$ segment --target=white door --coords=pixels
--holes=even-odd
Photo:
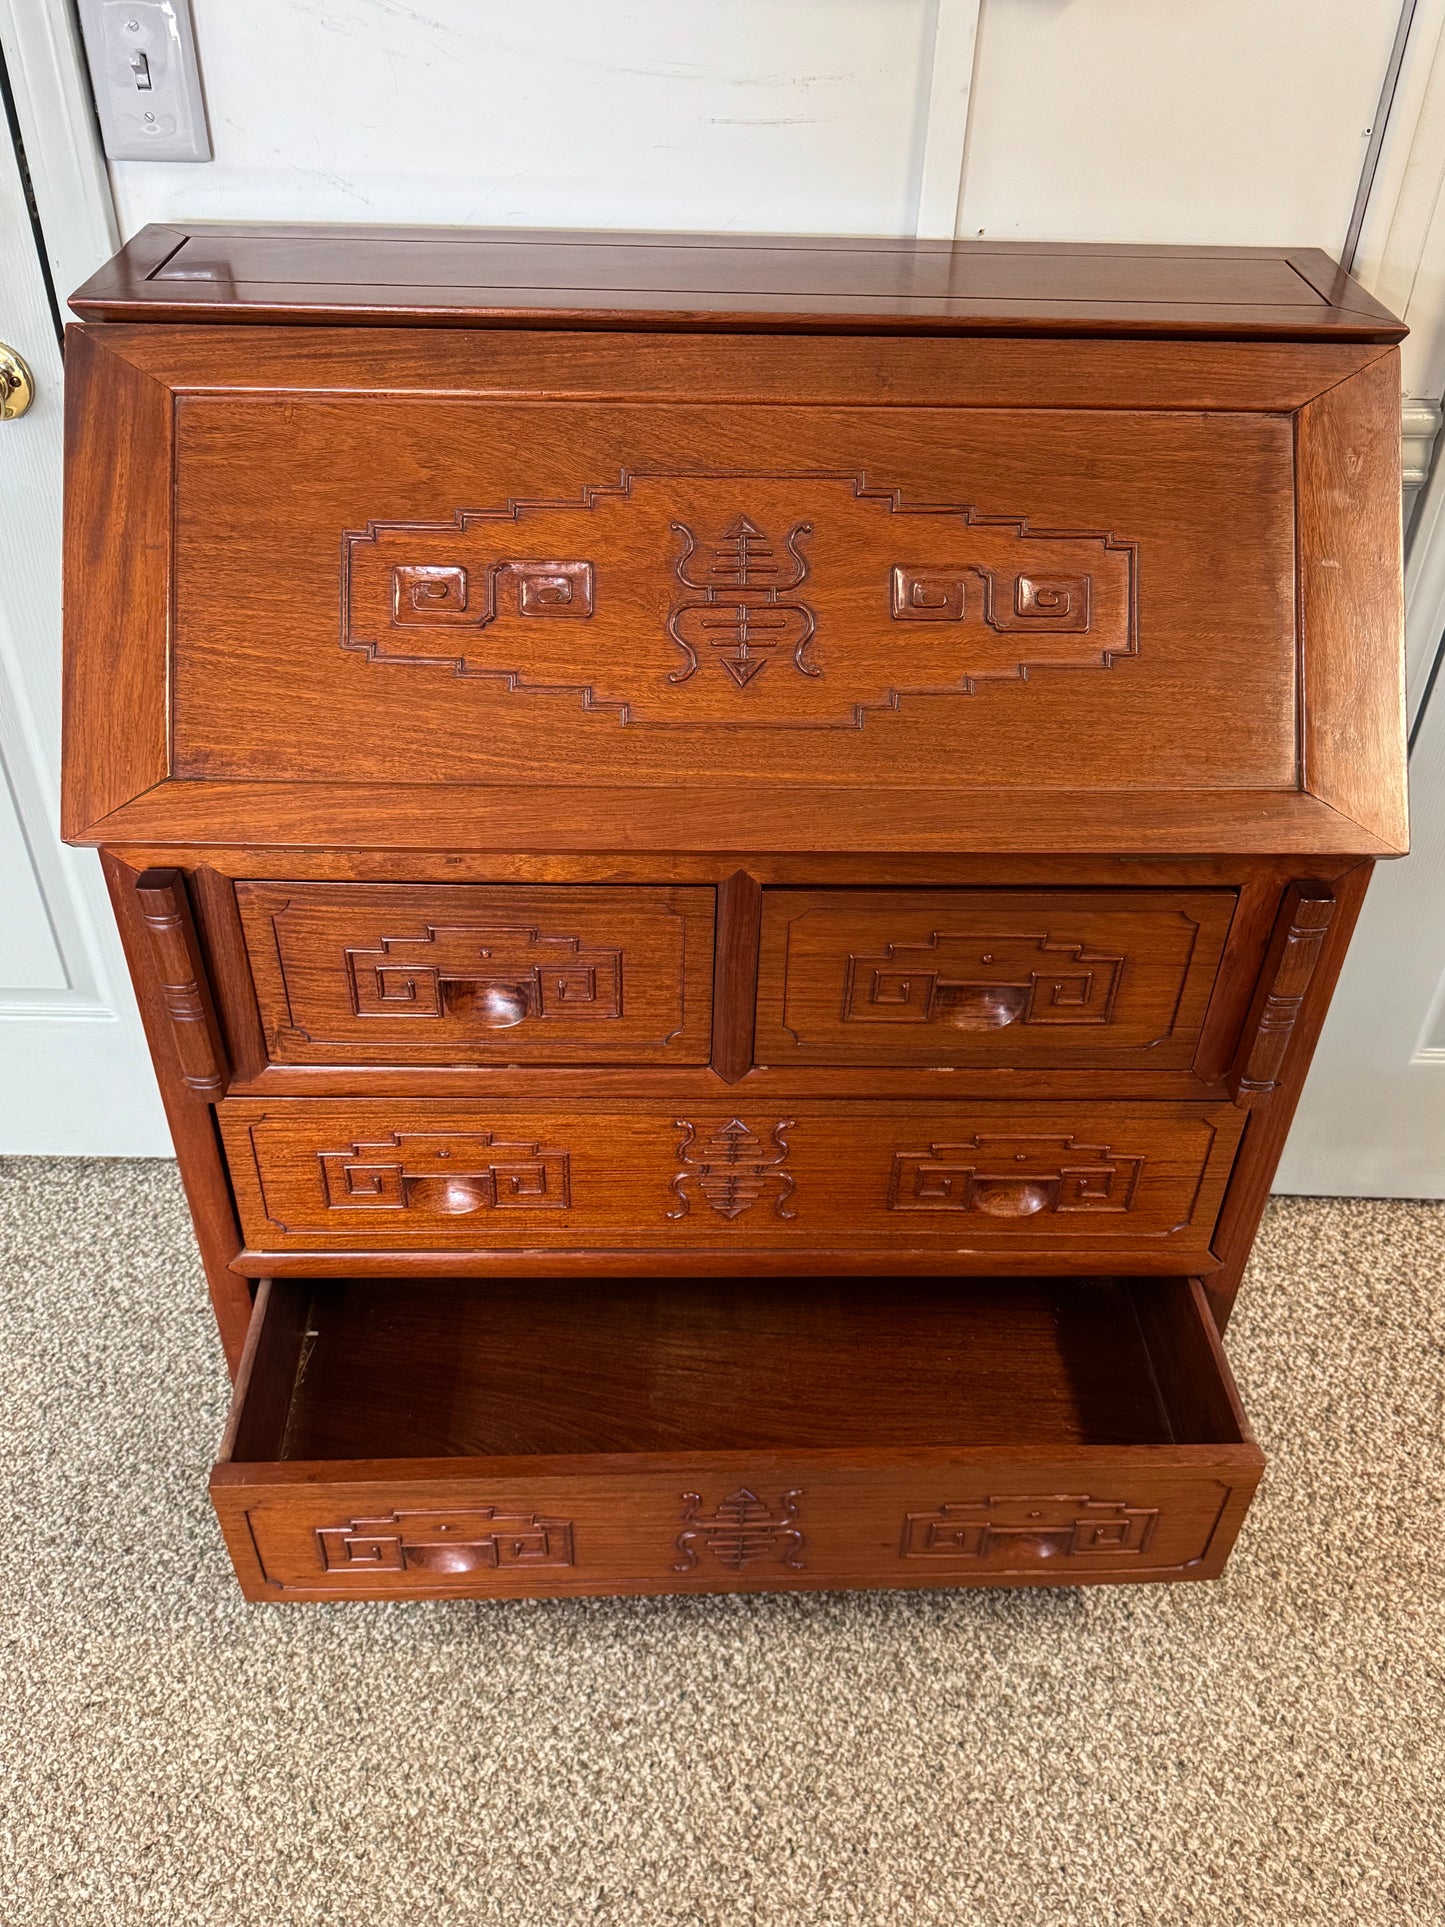
[[[1411,855],[1377,868],[1275,1183],[1278,1191],[1328,1195],[1445,1198],[1445,678],[1440,674],[1445,613],[1445,465],[1438,454],[1412,535],[1407,571],[1413,724],[1411,759]]]
[[[1394,306],[1445,315],[1445,271],[1420,275],[1445,170],[1431,171],[1435,126],[1445,135],[1445,68],[1435,77],[1445,0],[1223,0],[1204,7],[1122,0],[712,0],[707,6],[550,0],[510,9],[439,0],[422,9],[385,0],[301,7],[293,0],[191,0],[215,160],[207,165],[114,162],[109,182],[125,235],[149,220],[260,219],[936,234],[1028,239],[1343,246],[1362,174],[1380,182],[1362,252],[1367,280]],[[32,360],[40,393],[32,414],[0,431],[0,693],[5,712],[0,793],[0,1021],[0,1150],[160,1151],[166,1144],[91,857],[54,844],[58,583],[59,367],[9,150],[0,155],[0,332]],[[1432,822],[1445,826],[1445,776],[1427,783],[1445,715],[1431,720],[1417,774],[1416,858],[1382,872],[1285,1168],[1294,1189],[1445,1190],[1445,1169],[1419,1176],[1417,1122],[1397,1130],[1401,1088],[1435,1089],[1430,1051],[1445,1048],[1445,1019],[1426,1021],[1445,945],[1423,910]],[[0,45],[7,49],[51,256],[72,226],[69,159],[95,137],[69,0],[0,0]],[[1428,447],[1445,381],[1406,370],[1416,448]],[[62,297],[108,249],[90,233],[78,259],[54,262]],[[1372,1170],[1358,1145],[1368,1130],[1379,1149]],[[285,47],[286,60],[257,59],[257,47]]]
[[[1445,1197],[1445,675],[1440,674],[1445,630],[1445,464],[1437,441],[1432,473],[1417,506],[1407,493],[1407,679],[1411,720],[1411,855],[1377,868],[1276,1180],[1276,1190],[1313,1194],[1418,1197]],[[1355,272],[1412,325],[1402,355],[1406,400],[1407,480],[1414,436],[1438,426],[1445,389],[1445,0],[1418,0],[1361,235]]]
[[[60,695],[62,372],[57,326],[15,147],[5,122],[0,118],[0,339],[20,353],[34,375],[35,401],[24,416],[0,423],[0,1154],[169,1155],[170,1144],[94,853],[63,849],[57,835]]]

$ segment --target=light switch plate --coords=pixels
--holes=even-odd
[[[188,0],[80,0],[81,24],[106,154],[112,158],[163,161],[204,161],[212,158]]]

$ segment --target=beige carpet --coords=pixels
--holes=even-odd
[[[1445,1206],[1293,1201],[1274,1206],[1229,1349],[1272,1468],[1226,1578],[1207,1587],[433,1606],[246,1607],[235,1590],[204,1493],[226,1394],[174,1170],[169,1164],[0,1160],[0,1374],[5,1522],[0,1699],[0,1921],[374,1927],[442,1923],[871,1927],[1213,1923],[1439,1923],[1445,1920],[1445,1583]]]

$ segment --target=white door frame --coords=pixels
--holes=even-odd
[[[41,222],[53,288],[60,302],[114,252],[119,244],[115,213],[80,39],[70,0],[0,0],[0,39]]]
[[[26,416],[0,426],[0,825],[12,895],[7,977],[0,989],[0,1153],[165,1155],[170,1144],[96,856],[59,843],[61,432],[63,377],[53,292],[65,293],[104,260],[115,244],[114,216],[78,44],[66,0],[0,0],[0,42],[45,242],[43,266],[8,129],[0,136],[0,236],[10,267],[0,294],[1,329],[32,365],[37,396]]]

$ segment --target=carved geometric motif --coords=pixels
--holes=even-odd
[[[966,936],[933,931],[925,943],[887,944],[883,956],[849,955],[842,1012],[844,1021],[941,1024],[964,1030],[997,1029],[1013,1024],[1067,1026],[1108,1024],[1123,967],[1124,958],[1087,952],[1083,943],[1054,942],[1048,934]]]
[[[969,505],[915,502],[855,471],[623,471],[614,483],[583,487],[573,500],[513,500],[493,509],[458,509],[449,522],[375,523],[343,535],[341,646],[375,663],[420,665],[487,680],[509,699],[565,696],[625,727],[851,731],[918,698],[970,697],[988,682],[1024,683],[1049,670],[1107,669],[1138,654],[1136,544],[1105,531],[1033,528],[1026,517],[986,514]],[[587,560],[515,561],[517,550]],[[795,674],[765,674],[769,664],[790,664]]]
[[[1097,1500],[1087,1495],[1025,1495],[944,1504],[931,1512],[907,1514],[903,1527],[899,1554],[901,1558],[983,1559],[1002,1551],[1025,1550],[1038,1557],[1141,1553],[1147,1548],[1158,1518],[1158,1508],[1132,1508],[1122,1502]]]
[[[802,1570],[805,1535],[796,1525],[801,1489],[785,1490],[775,1510],[750,1489],[740,1488],[723,1498],[706,1518],[700,1517],[701,1494],[684,1492],[683,1528],[674,1541],[680,1556],[672,1568],[680,1573],[697,1568],[701,1549],[727,1570],[736,1572],[772,1558],[785,1567]]]
[[[594,609],[593,565],[584,561],[500,561],[474,573],[459,565],[397,564],[392,571],[392,619],[395,626],[454,626],[479,629],[493,622],[503,610],[524,618],[590,618]]]
[[[975,1212],[1004,1217],[1091,1212],[1127,1212],[1145,1161],[1137,1156],[1115,1156],[1110,1147],[1078,1144],[1072,1136],[978,1134],[964,1142],[932,1145],[927,1153],[895,1153],[888,1197],[889,1209],[904,1211]]]
[[[353,1011],[362,1018],[473,1019],[491,1029],[531,1019],[587,1017],[619,1018],[622,1010],[622,955],[617,949],[584,949],[577,937],[544,935],[537,928],[478,925],[426,926],[421,936],[382,936],[375,948],[347,948],[346,956]]]
[[[965,623],[979,621],[1000,634],[1084,634],[1091,628],[1091,576],[1046,576],[1017,573],[1010,578],[978,565],[965,564],[943,570],[895,566],[892,578],[892,614],[897,621]]]
[[[682,1207],[666,1214],[672,1220],[690,1215],[691,1201],[687,1186],[694,1185],[714,1211],[731,1222],[752,1208],[769,1189],[775,1190],[773,1215],[787,1220],[797,1215],[786,1206],[795,1189],[795,1180],[783,1168],[790,1150],[782,1134],[793,1125],[791,1119],[780,1120],[769,1133],[776,1150],[768,1153],[761,1139],[739,1117],[717,1125],[704,1142],[698,1143],[698,1126],[684,1119],[675,1121],[684,1134],[676,1154],[688,1168],[677,1173],[670,1184]]]
[[[436,1573],[462,1573],[476,1570],[571,1566],[574,1562],[573,1525],[569,1520],[500,1512],[484,1505],[449,1511],[399,1511],[375,1517],[354,1518],[342,1526],[317,1529],[316,1536],[323,1566],[328,1573],[398,1573],[413,1569]]]
[[[673,604],[666,627],[685,658],[684,667],[669,674],[670,682],[685,683],[698,671],[700,652],[707,651],[740,689],[765,669],[773,651],[789,648],[795,668],[806,677],[822,674],[806,660],[806,650],[816,631],[816,615],[807,604],[783,596],[806,580],[808,564],[796,545],[812,529],[808,522],[795,523],[784,538],[785,558],[759,527],[741,515],[731,521],[719,540],[700,544],[695,532],[679,522],[670,526],[684,543],[674,571],[685,589],[701,592]]]
[[[445,1215],[464,1215],[481,1210],[564,1210],[570,1207],[570,1161],[568,1152],[531,1143],[506,1143],[487,1131],[436,1133],[398,1131],[382,1141],[354,1141],[347,1150],[317,1153],[324,1198],[329,1209],[417,1210]]]

